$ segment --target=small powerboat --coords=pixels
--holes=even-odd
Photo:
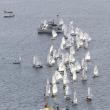
[[[8,15],[4,15],[4,18],[11,18],[16,16],[14,14],[10,14]]]
[[[16,59],[13,63],[14,64],[21,64],[21,57],[19,57],[17,61]]]

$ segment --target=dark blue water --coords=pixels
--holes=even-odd
[[[70,20],[74,20],[75,26],[78,26],[83,30],[89,33],[92,38],[89,49],[92,57],[92,61],[89,67],[89,73],[88,73],[90,77],[86,85],[82,84],[79,77],[77,89],[78,101],[79,103],[77,107],[70,108],[73,110],[110,110],[110,56],[110,14],[110,1],[108,0],[50,0],[0,0],[0,110],[39,110],[39,108],[42,108],[44,102],[43,101],[44,86],[47,77],[51,78],[51,77],[55,70],[55,68],[49,68],[45,66],[42,70],[34,70],[32,67],[32,56],[36,54],[41,60],[46,65],[46,59],[49,48],[52,43],[55,47],[59,47],[56,45],[60,42],[57,37],[57,41],[51,41],[50,36],[44,35],[41,36],[37,34],[37,27],[39,27],[41,20],[55,18],[56,14],[60,14],[64,19],[67,24]],[[86,103],[85,99],[86,91],[87,86],[91,86],[93,94],[93,100],[91,104]],[[99,65],[100,77],[96,79],[91,79],[94,64]],[[16,16],[13,18],[7,19],[3,18],[3,10],[10,10],[15,12]],[[18,55],[22,56],[23,60],[21,66],[11,64]],[[62,103],[61,106],[65,106]]]

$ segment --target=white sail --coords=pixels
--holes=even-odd
[[[52,30],[52,39],[55,39],[57,36],[57,34],[55,30]]]
[[[69,39],[67,39],[65,44],[65,48],[70,48],[72,45],[71,40]]]
[[[64,31],[64,36],[67,36],[67,27],[68,26],[64,25],[62,27],[63,33]]]
[[[65,70],[65,66],[62,61],[59,65],[59,71],[62,72]]]
[[[73,21],[70,21],[69,25],[69,29],[70,35],[74,35],[75,34],[73,26]]]
[[[73,73],[73,81],[77,81],[77,75],[75,70]]]
[[[75,48],[73,46],[71,47],[70,48],[70,54],[73,54],[74,56],[75,52]]]
[[[47,63],[51,66],[54,64],[55,64],[55,59],[49,54],[48,53],[47,59]]]
[[[55,76],[56,80],[58,80],[62,79],[62,75],[59,73],[61,72],[55,71]]]
[[[56,78],[54,74],[52,77],[52,84],[56,84]]]
[[[91,59],[90,52],[88,51],[85,56],[85,60],[88,61],[92,60]]]
[[[48,26],[47,21],[45,19],[43,24],[46,29]]]
[[[85,59],[83,58],[81,61],[82,70],[84,67]]]
[[[94,70],[93,74],[94,72],[94,77],[98,77],[99,75],[99,73],[97,65],[95,65]]]
[[[53,51],[53,58],[56,59],[57,57],[57,50],[55,48]]]
[[[50,89],[50,83],[48,79],[47,78],[46,90],[46,94],[45,94],[47,98],[49,96],[51,92]]]
[[[70,21],[69,25],[70,24],[72,27],[73,25],[73,21]]]
[[[51,45],[49,52],[49,54],[53,54],[53,45]]]
[[[61,52],[60,48],[59,48],[56,53],[56,58],[59,58],[61,53]]]
[[[75,34],[74,30],[72,29],[71,28],[70,34],[73,35]]]
[[[33,66],[35,66],[36,60],[35,56],[33,56]]]
[[[77,73],[78,72],[80,72],[81,68],[81,66],[79,62],[77,60],[75,63]]]
[[[84,48],[87,49],[89,45],[86,39],[84,42]]]
[[[70,87],[67,85],[66,84],[65,93],[66,97],[70,97],[71,93]]]
[[[84,35],[86,40],[89,42],[92,40],[88,33],[85,32]]]
[[[75,58],[72,53],[71,55],[70,53],[69,57],[69,61],[70,63],[74,63],[75,62]]]
[[[88,80],[87,79],[86,71],[83,69],[82,72],[82,78],[80,78],[84,81]]]
[[[63,19],[60,19],[59,24],[59,25],[63,25],[64,23]]]
[[[64,36],[62,39],[62,42],[61,42],[64,46],[66,42]]]
[[[91,88],[89,86],[88,89],[88,93],[87,97],[90,98],[92,98]]]
[[[80,30],[77,26],[75,29],[75,34],[77,34],[78,35],[80,31]]]
[[[82,31],[81,31],[79,35],[79,37],[82,41],[84,39],[84,35]]]
[[[64,48],[64,46],[62,42],[60,45],[60,49],[63,50]]]
[[[71,43],[71,47],[70,48],[75,45],[75,41],[74,37],[71,37],[70,39]],[[73,52],[73,54],[74,54],[74,53]]]
[[[64,63],[70,62],[69,61],[69,53],[67,53],[63,55],[63,59]]]
[[[40,60],[36,57],[36,64],[34,65],[38,66],[41,66],[42,65]]]
[[[78,102],[76,95],[76,92],[74,92],[73,95],[74,96],[73,99],[73,104],[77,104]]]
[[[69,84],[69,81],[66,70],[64,71],[63,82],[64,86],[65,85]]]
[[[53,84],[52,89],[52,95],[57,95],[58,89],[56,84]]]
[[[70,64],[69,67],[70,65],[70,69],[71,73],[75,73],[73,72],[77,70],[75,64]]]
[[[80,47],[80,40],[78,35],[76,35],[76,48],[79,49]]]
[[[21,62],[21,56],[19,56],[19,62]]]
[[[83,68],[86,72],[88,68],[87,66],[87,63],[84,58],[83,60],[82,58],[81,64],[82,70]]]

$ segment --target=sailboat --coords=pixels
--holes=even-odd
[[[88,41],[86,39],[84,42],[84,48],[87,49],[88,47]]]
[[[68,30],[66,25],[64,24],[62,27],[62,29],[64,33],[64,37],[67,38],[67,36]]]
[[[95,65],[93,74],[95,74],[93,76],[94,78],[99,76],[99,73],[97,65]]]
[[[86,40],[89,42],[92,40],[88,33],[85,32],[84,35]]]
[[[64,23],[63,19],[61,18],[59,22],[59,26],[60,24],[62,26]]]
[[[53,73],[52,80],[52,85],[55,84],[56,84],[56,78],[54,74]]]
[[[71,41],[69,38],[66,40],[65,47],[67,49],[68,49],[72,46]]]
[[[80,30],[77,26],[75,29],[75,34],[78,35],[79,35],[79,32]]]
[[[60,48],[62,51],[64,49],[64,45],[61,41]]]
[[[83,69],[82,72],[82,78],[81,76],[82,81],[86,81],[87,79],[86,71]]]
[[[66,100],[70,100],[71,95],[71,91],[69,85],[66,85],[65,90],[65,98]]]
[[[73,74],[73,81],[77,81],[77,75],[75,70],[72,74]]]
[[[70,63],[74,63],[75,62],[75,58],[72,53],[71,55],[70,53],[69,57],[69,61]]]
[[[55,48],[53,51],[53,57],[55,60],[59,57],[58,52]]]
[[[54,65],[55,63],[55,59],[49,54],[48,53],[47,60],[48,66],[50,66],[50,67]]]
[[[65,64],[69,63],[69,53],[67,53],[62,56],[63,58],[63,60]]]
[[[42,62],[38,60],[37,56],[34,56],[33,59],[33,67],[38,68],[42,68],[43,67],[41,63]]]
[[[53,50],[54,52],[53,46],[52,44],[50,47],[49,54],[53,56]]]
[[[52,38],[50,39],[54,40],[57,36],[57,34],[55,30],[52,30]]]
[[[85,61],[90,61],[91,59],[90,52],[88,51],[85,56]]]
[[[73,105],[77,105],[78,103],[78,101],[76,95],[76,90],[73,94],[73,103],[72,101]]]
[[[69,65],[70,69],[71,73],[72,73],[77,70],[75,64],[70,63],[72,64]]]
[[[65,68],[66,68],[63,62],[60,62],[59,66],[58,64],[58,71],[60,72],[64,72]]]
[[[13,63],[14,64],[21,64],[21,56],[19,56],[17,61],[16,59]]]
[[[43,25],[43,29],[46,30],[48,26],[47,20],[44,20]]]
[[[53,84],[52,87],[52,97],[55,97],[57,95],[58,91],[57,85],[55,84]]]
[[[80,31],[79,36],[80,40],[83,40],[84,36],[84,35],[82,31]]]
[[[55,74],[54,74],[57,81],[63,78],[59,71],[55,71]]]
[[[47,79],[46,89],[46,93],[45,96],[48,97],[49,97],[51,92],[50,88],[51,88],[49,80]]]
[[[79,50],[80,46],[80,40],[78,35],[76,35],[76,50]]]
[[[37,57],[33,56],[33,60],[32,64],[33,62],[33,67],[35,67],[36,62],[36,58]]]
[[[92,98],[91,89],[92,88],[88,87],[88,94],[86,98],[87,101],[92,101]]]
[[[63,88],[65,88],[67,84],[69,84],[70,83],[68,77],[68,76],[65,68],[64,72],[63,81]]]
[[[70,48],[70,54],[73,54],[74,56],[75,52],[75,48],[73,46],[71,47]]]
[[[60,46],[60,48],[63,50],[66,43],[65,38],[63,36]]]
[[[75,63],[76,68],[76,72],[80,72],[81,68],[81,66],[79,62],[77,60]]]
[[[87,73],[88,68],[87,65],[87,61],[86,63],[85,59],[82,59],[81,64],[81,68],[85,70]]]

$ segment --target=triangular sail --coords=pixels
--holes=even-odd
[[[91,88],[89,86],[88,88],[88,97],[91,98],[92,98]]]
[[[46,96],[48,97],[50,94],[51,93],[50,88],[50,83],[48,79],[47,78],[46,90]]]
[[[98,69],[97,65],[95,65],[94,70],[94,77],[98,77],[99,75]]]
[[[76,95],[76,90],[73,94],[74,98],[73,96],[73,103],[76,104],[77,104],[78,101]]]
[[[63,25],[64,23],[63,19],[60,19],[59,24],[59,25]]]
[[[56,38],[57,36],[57,34],[55,30],[52,30],[52,38]]]
[[[56,80],[58,80],[62,79],[62,75],[59,73],[61,72],[55,71],[55,76]]]
[[[53,52],[53,45],[51,45],[49,53],[52,54]]]
[[[77,75],[75,70],[73,73],[73,81],[76,81],[77,79]]]
[[[88,51],[85,56],[85,60],[88,61],[92,60],[91,59],[90,52]]]
[[[33,56],[33,65],[35,65],[35,60],[36,60],[35,56]]]
[[[57,85],[55,84],[53,84],[52,89],[52,94],[55,95],[57,94],[58,90]]]
[[[69,85],[66,85],[65,91],[65,95],[68,96],[70,96],[71,95],[71,91]]]

